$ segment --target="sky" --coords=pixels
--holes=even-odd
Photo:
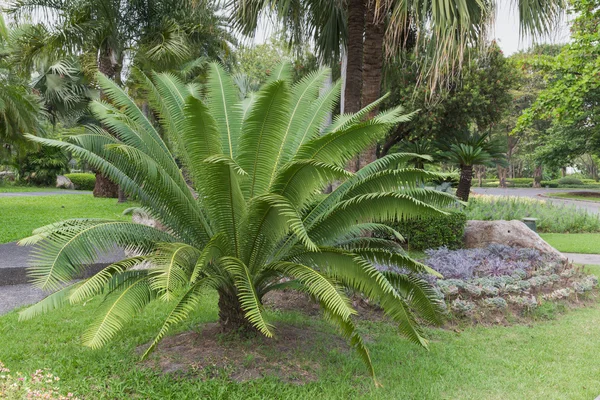
[[[510,55],[521,50],[525,50],[533,44],[532,38],[520,37],[519,31],[518,16],[517,12],[510,4],[516,0],[498,0],[498,6],[495,24],[489,37],[496,39],[502,50],[506,55]],[[537,39],[537,43],[566,43],[569,39],[569,29],[566,17],[556,28],[556,32],[551,36]],[[264,43],[273,32],[273,24],[265,18],[259,24],[259,28],[251,42],[257,43]]]
[[[501,48],[506,55],[510,55],[521,50],[526,50],[533,43],[531,38],[520,38],[519,31],[518,16],[516,10],[510,6],[512,0],[498,0],[498,7],[496,17],[495,28],[491,35],[492,37],[496,38]],[[556,29],[556,31],[552,36],[538,39],[538,42],[549,43],[566,43],[569,39],[569,32],[568,23],[566,17]]]

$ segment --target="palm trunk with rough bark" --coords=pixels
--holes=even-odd
[[[378,17],[376,17],[375,8],[376,5],[374,1],[368,1],[367,6],[365,26],[365,38],[363,52],[362,94],[361,103],[363,107],[377,100],[381,95],[381,86],[383,66],[383,48],[385,29],[384,22]],[[362,153],[359,158],[359,168],[362,168],[377,159],[377,146],[374,145]],[[369,113],[369,118],[375,116],[379,111],[377,107]]]
[[[470,191],[472,182],[473,172],[473,165],[461,165],[460,168],[461,169],[460,178],[457,190],[456,195],[460,200],[465,201],[469,200]]]
[[[244,335],[255,334],[257,331],[245,317],[244,312],[241,307],[238,297],[234,294],[220,290],[219,293],[218,307],[219,311],[219,322],[222,332],[227,333],[236,333]]]
[[[121,199],[119,187],[114,183],[100,173],[96,171],[96,181],[93,193],[95,198],[96,197],[119,198],[119,202],[121,202],[122,198],[126,200],[124,192]],[[111,49],[107,48],[108,49],[102,49],[98,61],[98,71],[114,80],[118,73],[120,74],[120,69],[114,59],[113,53]],[[118,80],[120,81],[120,75]]]
[[[363,85],[362,79],[363,69],[363,60],[365,17],[365,0],[348,0],[348,29],[347,50],[346,77],[344,93],[344,113],[355,113],[361,109],[361,96]],[[349,171],[356,172],[359,168],[359,158],[357,157],[348,163],[347,168]]]

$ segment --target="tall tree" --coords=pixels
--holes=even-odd
[[[28,59],[39,59],[60,60],[66,56],[79,55],[84,70],[91,76],[96,69],[122,87],[124,61],[126,57],[138,66],[161,70],[189,61],[192,49],[198,50],[209,35],[225,52],[227,40],[221,42],[219,35],[226,32],[220,24],[224,19],[215,15],[215,7],[212,1],[176,0],[143,1],[127,0],[16,0],[10,4],[9,10],[19,21],[26,21],[36,16],[43,20],[37,24],[39,35],[31,38],[31,44],[27,55]],[[98,176],[95,194],[101,197],[114,197],[118,191],[115,185],[102,176]],[[197,56],[215,56],[207,50],[203,53],[198,51]]]

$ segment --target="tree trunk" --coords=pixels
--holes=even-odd
[[[542,172],[542,165],[538,165],[535,167],[534,174],[533,187],[536,188],[541,188]]]
[[[377,100],[381,95],[381,85],[383,66],[383,48],[385,29],[384,23],[380,18],[376,18],[375,13],[376,1],[367,1],[367,8],[365,26],[365,38],[363,52],[362,94],[361,101],[363,107]],[[373,145],[362,153],[359,158],[359,168],[362,168],[377,159],[377,146]],[[379,110],[377,106],[370,112],[368,117],[371,118],[377,114]]]
[[[124,194],[115,183],[114,183],[97,171],[96,172],[96,181],[93,193],[94,197],[118,198],[119,202],[123,202],[121,198],[126,199]],[[98,59],[98,71],[112,79],[116,78],[118,72],[120,76],[120,68],[115,60],[114,53],[111,48],[100,49],[100,53]],[[100,97],[104,97],[102,93]]]
[[[228,292],[223,291],[219,291],[219,299],[218,303],[219,315],[219,322],[222,332],[227,333],[238,333],[244,335],[248,335],[255,334],[257,331],[245,317],[237,296]]]
[[[93,192],[94,197],[111,198],[118,198],[119,194],[119,187],[104,176],[100,173],[96,172],[96,181],[95,186]]]
[[[345,88],[344,99],[344,113],[353,113],[359,111],[361,107],[362,79],[363,69],[363,46],[365,22],[365,0],[348,0],[348,28],[347,51],[347,64]]]
[[[506,188],[507,186],[506,182],[507,172],[507,168],[505,168],[499,165],[497,165],[497,170],[499,181],[499,186],[502,188]]]
[[[348,28],[347,51],[346,75],[344,94],[344,113],[355,113],[361,109],[362,78],[363,70],[363,48],[365,21],[365,0],[348,0]],[[347,169],[352,172],[356,172],[360,168],[358,156],[348,162]]]
[[[457,190],[456,195],[460,200],[464,201],[468,201],[471,187],[473,172],[473,165],[461,165],[461,170],[459,184]]]

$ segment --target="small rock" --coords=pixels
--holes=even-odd
[[[75,189],[73,182],[70,179],[63,175],[59,175],[57,176],[56,187],[58,188],[71,189]]]

